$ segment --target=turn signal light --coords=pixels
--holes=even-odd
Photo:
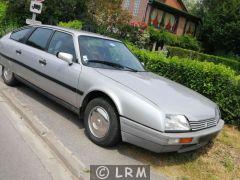
[[[190,143],[192,142],[193,138],[181,138],[179,141],[179,143],[183,144]]]

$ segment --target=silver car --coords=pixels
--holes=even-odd
[[[18,29],[4,36],[0,41],[0,64],[3,66],[2,77],[5,83],[10,86],[15,86],[18,80],[32,87],[58,103],[78,114],[83,118],[86,132],[90,139],[99,146],[107,147],[115,145],[121,141],[130,143],[155,152],[182,152],[194,150],[205,145],[217,135],[224,126],[224,122],[221,118],[219,109],[216,104],[199,94],[181,85],[167,79],[146,71],[142,65],[138,60],[121,41],[91,33],[82,31],[77,31],[53,26],[41,25],[37,26],[29,26]]]

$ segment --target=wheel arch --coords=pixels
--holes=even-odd
[[[96,98],[103,97],[101,98],[106,98],[108,100],[113,104],[115,109],[119,116],[120,114],[120,109],[118,104],[116,98],[115,98],[112,96],[103,91],[99,90],[94,90],[90,92],[86,95],[85,96],[82,102],[82,104],[80,110],[80,116],[82,117],[84,113],[86,107],[88,103],[92,100]]]

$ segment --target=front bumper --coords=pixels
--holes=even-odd
[[[157,131],[123,117],[120,117],[122,140],[124,141],[141,147],[157,153],[168,152],[177,152],[181,153],[182,152],[191,151],[199,148],[209,143],[209,141],[216,137],[221,130],[224,126],[224,121],[220,120],[217,126],[199,131],[194,132],[180,133],[166,133]],[[181,138],[193,138],[193,142],[185,144],[175,143],[171,143],[175,140]]]

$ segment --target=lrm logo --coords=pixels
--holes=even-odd
[[[150,180],[150,166],[144,165],[116,165],[118,166],[110,165],[91,165],[90,168],[90,172],[91,172],[90,176],[90,180]]]

